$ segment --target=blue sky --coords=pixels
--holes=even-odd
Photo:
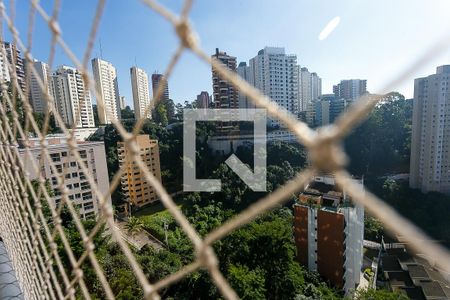
[[[367,79],[369,92],[375,92],[408,65],[441,35],[450,30],[450,0],[322,0],[318,1],[282,0],[275,1],[257,0],[199,0],[194,2],[190,20],[200,37],[202,48],[212,54],[217,47],[237,57],[239,61],[247,61],[265,46],[284,46],[287,53],[297,54],[299,64],[316,72],[323,78],[323,93],[330,93],[333,85],[342,79],[359,78]],[[113,63],[117,67],[120,94],[125,96],[128,104],[132,103],[129,68],[135,64],[146,70],[149,75],[155,71],[163,71],[177,45],[177,39],[171,26],[161,17],[137,0],[107,0],[93,55],[100,56],[99,40],[101,40],[103,58]],[[189,53],[185,53],[169,82],[170,96],[177,102],[192,101],[201,90],[211,91],[211,68]],[[82,57],[85,48],[96,3],[92,0],[63,0],[59,21],[64,39],[78,57]],[[47,61],[49,54],[50,34],[46,24],[39,16],[35,21],[32,52],[36,59]],[[450,64],[450,50],[446,50],[442,55],[435,57],[397,89],[408,97],[412,96],[414,78],[425,76],[434,72],[437,65]],[[28,25],[29,1],[19,0],[16,4],[16,23],[21,37],[25,42]],[[324,40],[319,42],[318,35],[327,23],[336,16],[341,16],[340,25]],[[57,47],[54,66],[64,64],[73,65],[60,47]],[[176,12],[180,12],[182,1],[168,0],[160,2]],[[43,0],[42,5],[47,12],[51,12],[53,1]],[[5,39],[10,41],[11,37],[4,25]]]

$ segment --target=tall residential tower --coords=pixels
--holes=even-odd
[[[250,60],[249,65],[251,75],[253,79],[253,85],[283,108],[294,115],[298,115],[298,68],[296,55],[285,55],[285,48],[271,47],[266,47],[260,50],[256,56]],[[279,120],[270,118],[267,124],[272,127],[278,127],[283,126]]]
[[[150,103],[149,86],[149,82],[147,73],[143,70],[135,66],[130,69],[133,98],[135,115],[136,119],[141,118],[151,118],[151,111],[148,107]]]
[[[249,84],[254,85],[254,81],[253,74],[251,71],[250,66],[248,66],[246,62],[240,62],[236,70],[238,74],[242,79],[246,80]],[[244,94],[240,91],[238,91],[238,96],[239,108],[244,109],[250,109],[255,108],[255,104]]]
[[[47,87],[47,92],[50,96],[52,92],[51,85],[51,79],[50,81],[51,73],[48,64],[40,61],[34,61],[30,66],[27,62],[26,67],[34,67],[36,73],[32,72],[31,70],[27,70],[27,74],[29,77],[27,81],[29,85],[29,92],[30,102],[33,108],[34,112],[41,113],[45,113],[47,110],[47,99],[45,98],[45,94],[38,81],[42,81],[43,85]]]
[[[153,75],[152,73],[152,83],[153,99],[155,99],[160,84],[164,84],[163,92],[160,98],[156,100],[165,102],[169,100],[169,90],[168,83],[163,74],[154,73]]]
[[[238,97],[238,91],[227,81],[222,78],[214,68],[212,68],[213,96],[214,101],[213,106],[214,108],[227,109],[235,109],[239,108]],[[233,72],[236,72],[236,57],[228,55],[226,52],[223,52],[216,48],[216,52],[211,56],[220,62],[223,66],[227,68]],[[218,127],[220,132],[224,134],[228,134],[232,132],[236,132],[238,129],[237,122],[221,122]]]
[[[22,91],[25,91],[26,83],[25,76],[24,61],[21,55],[20,51],[14,43],[4,42],[2,46],[4,49],[1,51],[5,50],[6,58],[11,67],[6,69],[8,69],[10,80],[14,77],[13,75],[17,75],[17,81]],[[10,70],[14,70],[13,66],[15,66],[15,73],[16,74],[11,74]],[[3,60],[5,64],[7,60]]]
[[[81,73],[77,69],[66,66],[59,66],[52,76],[52,89],[56,108],[66,125],[78,127],[95,127],[92,104],[89,90],[87,90]]]
[[[424,192],[435,191],[450,194],[450,114],[448,113],[450,105],[450,65],[445,65],[437,67],[437,72],[427,77],[415,79],[414,88],[414,95],[412,125],[411,154],[410,163],[410,187],[420,189]]]
[[[92,61],[92,68],[97,90],[99,94],[99,99],[97,99],[97,105],[99,120],[101,124],[109,124],[113,120],[120,120],[120,97],[118,87],[117,73],[115,67],[111,63],[95,57]]]
[[[305,67],[299,68],[298,69],[298,100],[299,98],[298,104],[298,108],[300,112],[307,111],[322,94],[322,85],[321,78],[315,72],[311,72]]]

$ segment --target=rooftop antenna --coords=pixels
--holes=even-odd
[[[137,67],[136,57],[135,55],[134,62],[135,67]]]

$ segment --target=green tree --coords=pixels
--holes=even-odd
[[[295,248],[292,235],[292,216],[286,219],[283,212],[277,213],[275,212],[261,217],[247,226],[241,229],[236,231],[224,239],[217,251],[220,259],[225,268],[229,268],[229,265],[244,265],[253,270],[260,269],[265,275],[265,281],[266,299],[291,299],[299,292],[304,284],[303,272],[298,263],[294,261],[295,253]]]
[[[359,174],[366,174],[382,175],[392,172],[408,172],[409,168],[410,143],[412,112],[412,100],[405,100],[403,95],[394,92],[385,96],[378,106],[369,114],[368,119],[352,132],[352,133],[345,141],[345,147],[350,160],[349,168],[352,173]]]
[[[135,119],[135,115],[134,111],[129,107],[131,106],[126,106],[125,108],[121,110],[121,119]]]
[[[397,211],[431,236],[442,243],[446,247],[450,248],[450,221],[445,212],[450,210],[450,196],[445,194],[435,192],[423,193],[419,190],[409,188],[408,181],[394,181],[390,179],[386,180],[382,178],[380,179],[373,179],[366,182],[369,189]]]
[[[34,199],[31,195],[30,190],[29,193],[29,198],[31,202],[33,207],[36,207],[37,203],[37,200],[39,200],[44,217],[46,220],[51,221],[52,216],[48,201],[46,199],[43,191],[38,180],[34,179],[31,182],[32,187],[37,199]],[[54,192],[52,188],[51,189],[50,181],[46,179],[44,186],[47,193],[49,197],[53,197],[54,196]]]
[[[387,198],[391,199],[397,196],[400,190],[400,185],[394,180],[390,179],[386,179],[383,184],[382,189],[383,187],[383,198]]]
[[[364,219],[364,239],[370,240],[373,241],[380,242],[382,237],[384,234],[384,230],[383,225],[380,221],[373,217],[366,215]]]
[[[115,295],[116,299],[128,300],[129,299],[143,299],[143,294],[142,289],[135,276],[132,269],[131,269],[125,256],[121,254],[119,249],[119,253],[110,254],[106,254],[103,260],[104,266],[103,265],[104,271],[112,290]],[[99,297],[100,299],[104,299],[106,297]]]
[[[164,127],[168,125],[168,121],[167,110],[164,104],[159,104],[161,105],[158,105],[156,110],[157,112],[157,119],[161,125],[161,126],[165,126]]]
[[[230,265],[228,272],[228,279],[231,285],[240,297],[240,298],[244,300],[249,299],[265,299],[265,295],[266,291],[265,286],[265,274],[259,269],[254,270],[250,270],[247,266],[237,265]]]
[[[176,105],[175,103],[175,112],[174,119],[177,121],[182,121],[183,119],[183,105],[181,103],[177,103]]]
[[[169,100],[165,101],[165,106],[167,113],[167,118],[169,123],[176,121],[175,114],[175,104],[173,100],[171,99],[167,99]]]
[[[133,236],[142,231],[144,225],[143,223],[139,218],[131,216],[133,217],[129,217],[126,224],[125,223],[125,228],[129,234],[133,235]]]
[[[227,165],[223,163],[219,167],[213,174],[211,178],[220,178],[222,183],[221,188],[221,192],[215,193],[214,197],[217,202],[221,202],[224,209],[237,209],[242,206],[242,202],[243,196],[248,187]]]
[[[179,270],[183,265],[179,255],[173,252],[162,249],[157,251],[150,247],[146,247],[141,250],[137,256],[139,262],[147,278],[152,282],[156,282],[162,279]],[[162,295],[165,299],[164,294],[169,293],[172,287],[168,287],[160,291],[160,295]]]
[[[284,161],[280,166],[274,165],[269,165],[267,168],[268,191],[273,191],[277,189],[277,188],[281,186],[293,177],[295,174],[294,170],[288,161]]]

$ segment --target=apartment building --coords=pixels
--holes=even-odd
[[[363,95],[367,93],[367,80],[357,79],[350,79],[348,80],[341,80],[339,84],[333,86],[333,93],[335,94],[336,98],[340,98],[345,99],[351,101],[355,101]]]
[[[298,67],[298,108],[299,112],[303,112],[308,110],[312,103],[314,103],[322,94],[322,82],[320,77],[315,72],[311,72],[305,67],[301,67],[303,68]]]
[[[330,106],[331,102],[324,99],[320,99],[315,102],[315,121],[314,119],[315,126],[322,126],[326,125],[330,123]]]
[[[248,66],[246,62],[240,62],[236,70],[238,74],[242,79],[246,80],[249,84],[254,85],[254,81],[253,74],[251,71],[250,66]],[[254,103],[243,93],[240,91],[238,91],[238,107],[241,109],[252,109],[256,107]]]
[[[231,84],[220,76],[216,70],[212,66],[213,99],[213,107],[217,109],[235,109],[239,108],[238,97],[238,92],[236,88]],[[216,51],[211,57],[215,59],[220,62],[223,66],[227,68],[233,72],[236,72],[236,68],[237,62],[236,57],[228,55],[226,52],[223,52],[216,48]],[[218,130],[221,134],[225,134],[229,135],[238,132],[238,122],[221,122],[218,126]]]
[[[121,178],[121,186],[128,203],[135,206],[140,207],[146,204],[154,202],[158,200],[158,197],[154,188],[146,179],[143,172],[139,169],[130,152],[123,142],[118,142],[118,155],[120,168],[125,168],[124,172]],[[161,177],[159,151],[158,141],[150,139],[149,135],[137,135],[136,141],[139,148],[141,160],[146,164],[149,171],[161,182]]]
[[[285,55],[285,48],[273,47],[266,47],[259,51],[257,55],[249,61],[250,73],[253,80],[253,85],[283,108],[296,116],[298,115],[298,68],[296,55]],[[279,120],[270,118],[269,117],[268,122],[269,127],[281,127],[285,126]]]
[[[151,111],[149,107],[150,103],[149,85],[149,81],[147,73],[143,70],[135,66],[130,69],[132,89],[134,109],[136,119],[141,118],[151,118]]]
[[[351,101],[346,100],[342,98],[336,98],[334,94],[325,94],[318,98],[315,102],[315,109],[314,126],[321,126],[329,124],[334,122],[338,117],[342,113],[346,110],[351,103]]]
[[[56,207],[62,203],[62,192],[59,187],[58,180],[58,176],[62,180],[67,190],[67,197],[77,208],[82,218],[87,218],[96,217],[100,214],[99,205],[99,200],[88,181],[79,163],[71,153],[69,146],[64,135],[48,136],[45,140],[45,145],[49,153],[56,170],[52,169],[49,161],[46,156],[42,156],[42,146],[39,138],[32,138],[27,141],[23,140],[19,140],[18,151],[24,167],[24,171],[31,180],[36,180],[41,177],[49,181],[54,194],[51,204]],[[103,142],[78,142],[76,150],[79,154],[88,170],[89,174],[93,177],[97,184],[97,188],[102,194],[106,194],[109,189],[109,183],[104,144]],[[42,157],[43,163],[42,167],[39,171],[34,169],[32,161],[38,166]],[[112,200],[108,197],[109,205]]]
[[[7,59],[6,52],[4,46],[4,44],[2,44],[3,49],[0,49],[0,78],[1,82],[9,82],[11,81],[10,77],[9,66],[8,57]]]
[[[337,186],[332,175],[316,176],[299,197],[298,201],[294,206],[294,234],[297,251],[297,255],[299,262],[311,271],[316,271],[338,288],[343,289],[347,292],[359,286],[363,254],[364,214],[363,207],[352,202],[349,196]],[[362,187],[363,181],[359,179],[353,179]]]
[[[420,189],[424,192],[436,191],[450,194],[450,123],[450,92],[449,88],[450,82],[450,65],[438,66],[436,73],[426,77],[415,79],[414,88],[414,95],[412,125],[411,154],[410,165],[410,187]]]
[[[117,72],[115,67],[109,62],[95,57],[92,61],[92,69],[97,91],[99,95],[99,99],[96,99],[99,119],[100,124],[110,124],[114,120],[120,120],[121,116],[120,113],[120,98],[118,86]]]
[[[66,66],[59,66],[53,74],[51,78],[51,90],[52,90],[56,108],[63,121],[67,126],[79,128],[84,128],[95,127],[95,124],[91,99],[90,92],[87,88],[84,82],[83,77],[80,71],[74,68]]]
[[[196,98],[196,102],[197,108],[201,108],[205,109],[209,108],[211,100],[211,98],[208,92],[206,91],[202,91]]]
[[[154,73],[153,75],[152,73],[152,83],[153,99],[155,99],[158,101],[162,101],[165,102],[169,100],[169,90],[168,83],[163,74]],[[163,92],[160,98],[156,99],[156,96],[158,88],[160,84],[164,84],[164,87]]]
[[[120,108],[121,110],[125,109],[126,105],[126,101],[125,96],[120,96]]]
[[[3,63],[7,63],[12,67],[8,69],[8,66],[2,66],[2,73],[7,72],[9,73],[6,77],[7,78],[13,79],[16,74],[17,80],[18,84],[23,92],[25,92],[26,84],[25,72],[24,65],[24,61],[21,55],[21,51],[17,47],[15,44],[7,42],[3,42],[2,47],[3,47],[2,52],[2,57],[4,52],[6,55],[6,59],[2,58]],[[14,68],[15,65],[15,74],[10,74]],[[2,75],[5,76],[5,74]]]
[[[41,113],[46,113],[47,109],[47,100],[44,91],[38,81],[42,82],[43,86],[46,87],[48,95],[52,95],[51,76],[52,75],[48,65],[44,62],[38,61],[36,60],[30,64],[26,63],[27,75],[29,76],[27,80],[28,84],[30,101],[34,112]],[[34,68],[35,72],[32,72],[32,70],[27,68]]]

